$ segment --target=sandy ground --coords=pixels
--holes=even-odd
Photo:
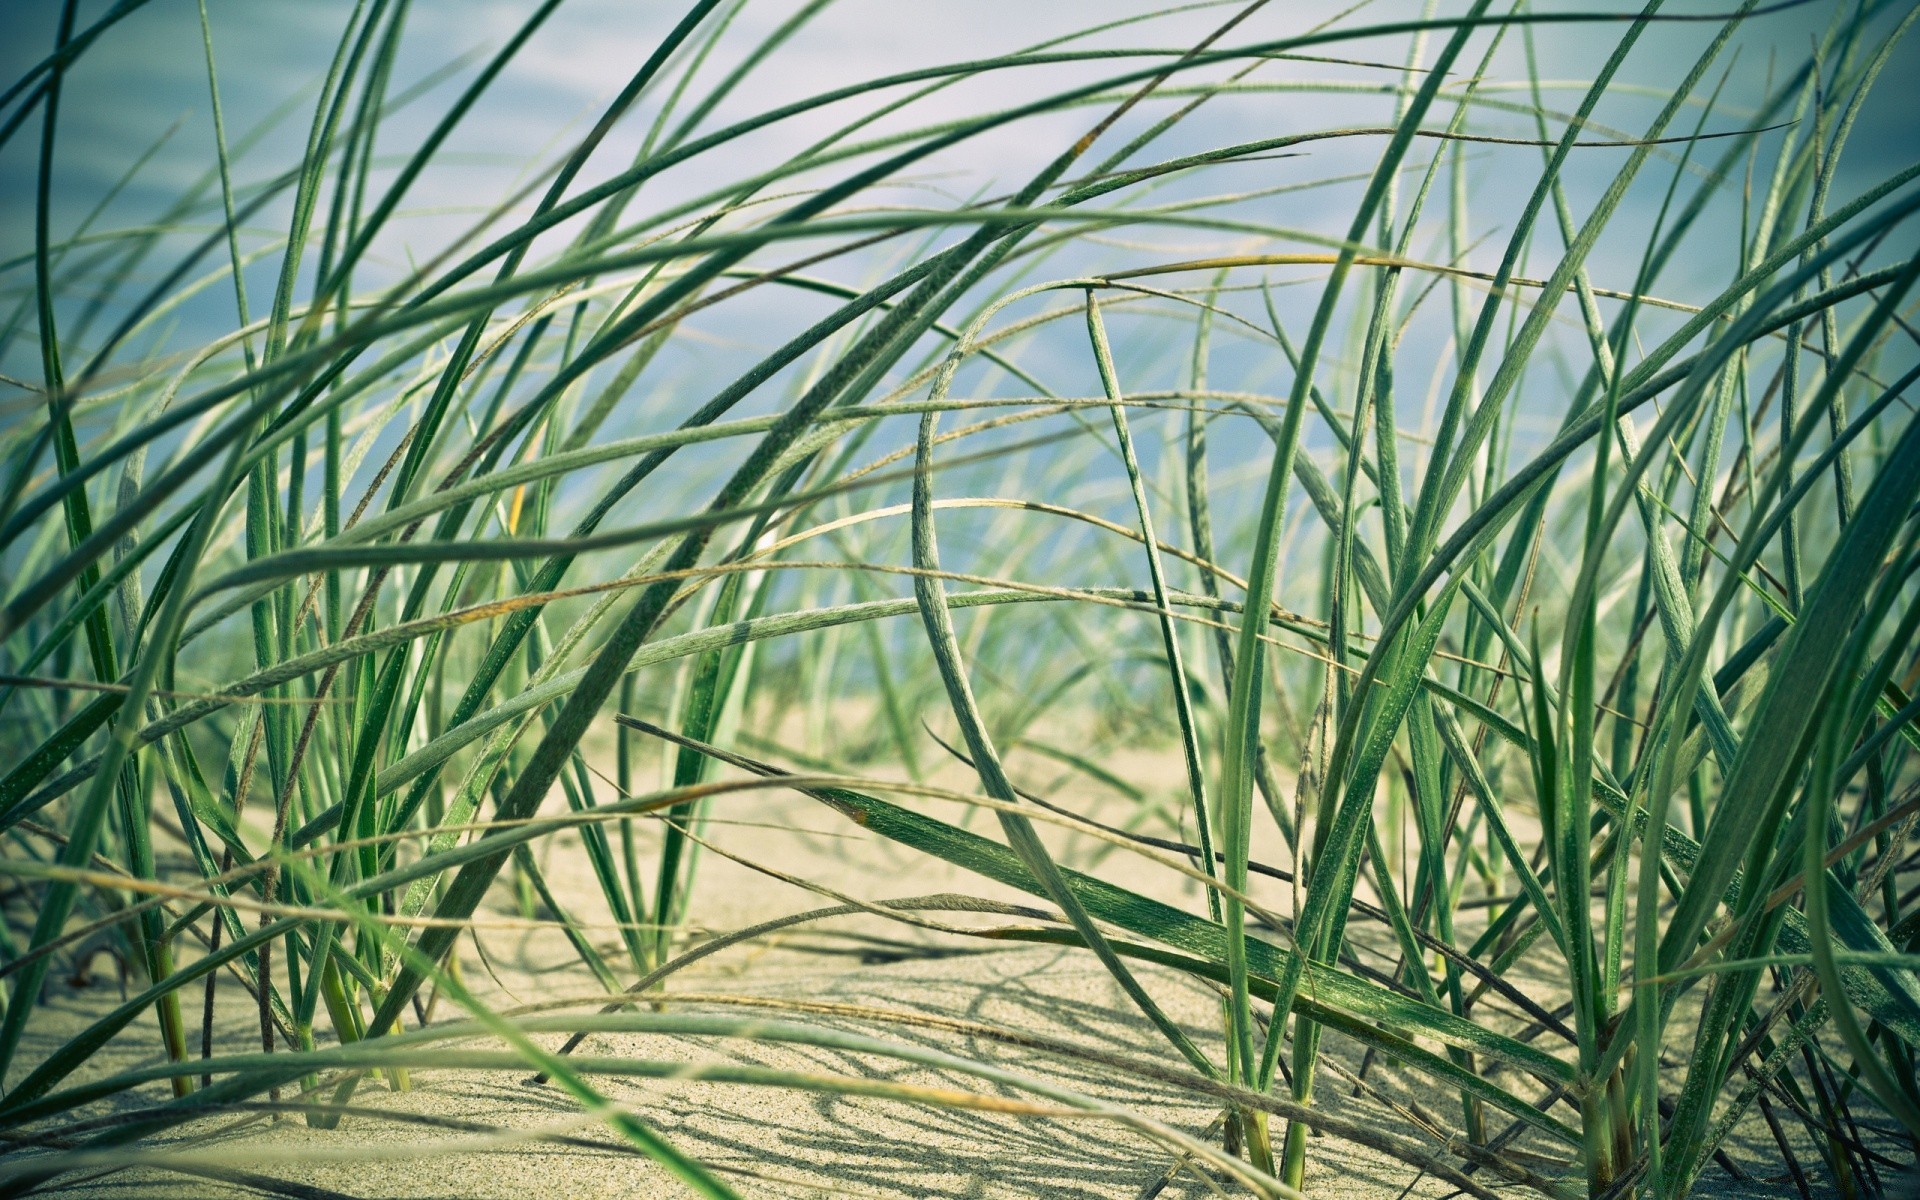
[[[314,1197],[654,1197],[689,1193],[553,1087],[534,1086],[518,1072],[417,1072],[405,1092],[369,1081],[354,1100],[371,1111],[323,1131],[294,1116],[231,1114],[178,1129],[151,1146],[172,1164],[65,1176],[48,1187],[55,1195],[111,1197],[296,1195]],[[720,1170],[741,1193],[754,1196],[1101,1197],[1218,1195],[1217,1184],[1138,1132],[1108,1119],[1047,1119],[718,1082],[600,1078],[597,1085],[685,1152]],[[1156,1083],[954,1032],[781,1013],[782,1001],[825,1001],[960,1018],[1171,1062],[1174,1056],[1090,955],[1051,947],[968,940],[860,915],[797,928],[714,955],[671,980],[669,994],[714,994],[767,1001],[768,1009],[676,1000],[678,1010],[802,1019],[977,1059],[1117,1103],[1192,1135],[1206,1136],[1219,1111]],[[869,900],[959,892],[1013,901],[1029,899],[881,841],[807,798],[763,792],[717,804],[710,835],[733,852]],[[594,1035],[580,1053],[771,1067],[1016,1096],[998,1084],[880,1058],[800,1046],[654,1035]],[[498,887],[479,934],[486,960],[462,941],[463,978],[498,1008],[590,992],[593,981],[555,930],[518,928],[510,893]],[[1306,1191],[1331,1200],[1436,1200],[1451,1189],[1400,1161],[1329,1138],[1315,1138]],[[723,931],[832,902],[708,852],[701,861],[694,912],[704,930]],[[1400,1107],[1422,1107],[1451,1129],[1459,1120],[1457,1100],[1432,1094],[1389,1065],[1374,1064],[1367,1077],[1379,1094],[1365,1097],[1324,1072],[1315,1102],[1392,1132],[1412,1132]],[[31,1027],[20,1060],[31,1063],[120,998],[118,983],[98,977],[89,988],[62,984]],[[1175,1020],[1218,1054],[1217,996],[1175,973],[1146,967],[1141,977]],[[1759,1127],[1741,1131],[1733,1151],[1756,1181],[1740,1185],[1711,1168],[1699,1194],[1711,1197],[1786,1196],[1777,1155]],[[562,835],[541,851],[562,903],[590,925],[606,912],[574,836]],[[1198,893],[1163,869],[1120,851],[1099,866],[1107,878],[1199,909]],[[72,1082],[155,1060],[153,1021],[133,1024]],[[241,1052],[258,1046],[251,999],[229,980],[220,993],[220,1046]],[[125,1111],[166,1099],[157,1085],[87,1111]],[[1522,1141],[1537,1169],[1553,1174],[1552,1143]],[[1351,1068],[1360,1064],[1359,1048],[1333,1035],[1328,1050]],[[614,932],[602,924],[593,934],[618,963]],[[1269,881],[1261,896],[1285,911],[1284,890]],[[995,923],[1008,918],[941,914],[952,923]],[[1526,986],[1548,996],[1553,980],[1533,977]],[[1060,847],[1083,861],[1092,843]],[[991,816],[975,812],[972,827],[987,832]],[[436,1019],[459,1015],[443,1001]]]

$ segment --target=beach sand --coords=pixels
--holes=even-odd
[[[807,1022],[961,1056],[1107,1102],[1217,1145],[1219,1108],[1188,1092],[1099,1063],[1076,1061],[955,1030],[905,1024],[922,1015],[987,1025],[1185,1067],[1087,951],[959,936],[860,914],[793,927],[705,958],[665,983],[670,1011]],[[47,1185],[50,1194],[109,1197],[291,1196],[380,1198],[665,1197],[691,1193],[556,1087],[529,1082],[530,1071],[418,1071],[403,1092],[380,1080],[363,1081],[352,1103],[365,1109],[328,1131],[291,1114],[240,1110],[198,1120],[142,1143],[133,1164],[70,1173]],[[1214,1196],[1223,1185],[1141,1131],[1113,1118],[1033,1116],[703,1079],[646,1079],[598,1075],[594,1085],[683,1152],[709,1165],[745,1196],[857,1196],[1106,1198]],[[706,834],[729,852],[871,902],[949,892],[1031,905],[1037,901],[882,840],[802,795],[763,791],[717,800]],[[578,1052],[702,1066],[754,1066],[1035,1102],[1040,1098],[994,1081],[864,1053],[736,1038],[595,1033]],[[521,921],[508,888],[496,886],[473,937],[459,943],[463,981],[498,1011],[594,994],[593,979],[556,929]],[[1378,1058],[1366,1068],[1367,1095],[1333,1069],[1322,1069],[1313,1102],[1335,1114],[1439,1151],[1417,1122],[1459,1129],[1459,1099]],[[707,851],[700,862],[692,909],[699,929],[715,934],[835,902]],[[1331,1200],[1439,1200],[1453,1188],[1401,1161],[1330,1136],[1312,1139],[1306,1194]],[[546,840],[538,851],[559,899],[615,964],[623,958],[576,833]],[[1202,912],[1198,887],[1158,864],[1053,830],[1057,850],[1119,883]],[[118,982],[100,975],[86,988],[62,980],[31,1027],[20,1061],[35,1062],[121,998]],[[1739,1130],[1728,1149],[1754,1180],[1743,1184],[1710,1166],[1696,1194],[1711,1197],[1788,1196],[1777,1151],[1756,1118]],[[1219,993],[1167,969],[1142,965],[1139,976],[1170,1016],[1219,1059]],[[157,1060],[153,1018],[138,1019],[68,1081],[69,1086]],[[260,1045],[254,1002],[229,975],[219,990],[218,1049],[246,1053]],[[165,1084],[151,1084],[83,1110],[93,1118],[165,1103]],[[1530,1132],[1512,1146],[1541,1175],[1561,1174],[1559,1146]],[[1360,1046],[1329,1033],[1326,1053],[1349,1073],[1363,1066]],[[937,921],[975,927],[1032,923],[1005,916],[931,912]],[[1530,994],[1546,1000],[1555,988],[1532,957],[1516,969]],[[901,1020],[794,1010],[794,1004],[860,1006]],[[1477,1016],[1517,1029],[1525,1023],[1496,999],[1484,1002]],[[1286,912],[1286,887],[1262,879],[1255,897]],[[1365,956],[1388,968],[1393,959],[1355,926]],[[1541,1087],[1509,1072],[1502,1082],[1531,1097]],[[922,799],[925,810],[959,821],[958,807]],[[970,828],[995,833],[990,813],[973,812]],[[441,996],[436,1022],[464,1015]],[[186,1006],[197,1028],[200,990],[192,989]],[[1478,1175],[1502,1195],[1524,1191]],[[0,1163],[18,1168],[29,1156],[17,1150]]]

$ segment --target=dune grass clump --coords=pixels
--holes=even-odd
[[[1899,57],[1916,9],[1900,0],[1595,8],[1385,2],[1317,16],[1262,0],[1109,12],[1098,25],[974,58],[796,83],[782,68],[832,4],[698,0],[665,21],[588,114],[480,196],[459,172],[560,3],[515,3],[510,31],[470,56],[409,41],[409,0],[338,5],[336,42],[308,48],[314,84],[277,114],[222,107],[221,7],[60,2],[45,52],[0,92],[0,151],[16,187],[0,284],[0,888],[0,1190],[11,1196],[126,1167],[186,1169],[203,1119],[296,1108],[319,1130],[366,1120],[356,1089],[424,1087],[443,1072],[536,1071],[698,1195],[744,1187],[608,1096],[609,1078],[701,1075],[743,1088],[810,1088],[892,1105],[1003,1102],[1116,1123],[1145,1183],[1169,1171],[1250,1195],[1298,1196],[1321,1145],[1339,1139],[1466,1194],[1676,1198],[1740,1171],[1815,1195],[1874,1196],[1912,1167],[1920,1136],[1920,867],[1911,838],[1920,815],[1920,422],[1914,415],[1920,166],[1857,134],[1914,128]],[[811,922],[972,910],[1022,922],[993,935],[1070,947],[1104,969],[1154,1054],[968,1025],[967,1053],[928,1050],[874,1009],[845,1022],[673,1001],[676,972],[728,947]],[[828,905],[733,933],[704,930],[698,868],[741,796],[784,796],[797,828],[833,816],[981,879],[984,896],[911,897],[881,874],[811,881]],[[69,194],[70,105],[92,59],[160,17],[194,22],[198,175],[159,193],[132,160],[104,198]],[[946,1072],[958,1089],[572,1052],[596,1031],[809,1046]],[[505,903],[569,949],[572,1005],[509,1009],[461,945],[487,906]],[[1109,1078],[1121,1102],[993,1061],[993,1038]],[[1144,1086],[1179,1090],[1217,1115],[1202,1128],[1123,1100]],[[71,1020],[73,983],[104,952],[124,987]],[[1209,1027],[1169,1015],[1170,988],[1216,996]],[[1389,1068],[1424,1097],[1356,1112]],[[563,837],[593,911],[550,876]],[[1771,1169],[1728,1156],[1729,1137],[1756,1128]],[[1165,765],[1117,768],[1119,747]]]

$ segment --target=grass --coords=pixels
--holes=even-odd
[[[1903,101],[1887,75],[1917,10],[1896,0],[1578,12],[1492,4],[1362,6],[1319,25],[1263,1],[1144,11],[992,57],[825,80],[779,107],[755,99],[831,6],[812,0],[757,26],[730,0],[691,3],[592,118],[457,220],[414,212],[561,6],[526,3],[500,41],[413,80],[406,0],[338,5],[335,44],[303,47],[318,83],[233,138],[216,12],[197,6],[198,174],[146,211],[143,154],[97,204],[68,194],[62,102],[148,6],[60,4],[49,49],[0,95],[0,155],[34,186],[5,271],[0,489],[0,829],[5,839],[0,1190],[17,1196],[196,1141],[199,1120],[289,1096],[319,1129],[365,1119],[357,1087],[531,1067],[698,1195],[733,1196],[734,1184],[608,1094],[606,1080],[687,1075],[675,1061],[572,1053],[591,1031],[812,1046],[945,1071],[954,1088],[719,1063],[696,1072],[723,1084],[1121,1124],[1142,1166],[1271,1197],[1300,1195],[1321,1139],[1344,1139],[1465,1193],[1681,1197],[1734,1169],[1728,1138],[1760,1127],[1800,1194],[1879,1195],[1920,1150],[1918,866],[1920,423],[1912,416],[1920,169],[1849,141]],[[824,1004],[776,1019],[739,997],[671,1002],[679,970],[727,948],[830,917],[972,912],[1019,919],[991,936],[1078,948],[1110,975],[1153,1054],[962,1018],[864,1010],[856,1035]],[[807,883],[835,903],[701,940],[701,858],[726,849],[725,806],[751,794],[786,797],[798,830],[822,812],[1032,899],[891,896],[880,877]],[[511,1010],[469,980],[460,940],[500,903],[540,919],[604,1012]],[[101,950],[117,959],[126,996],[54,1037],[47,1007]],[[996,1041],[1097,1072],[1128,1104],[994,1062]],[[1353,1108],[1374,1069],[1414,1081],[1422,1107]],[[1153,1114],[1149,1083],[1217,1112],[1204,1131]],[[1197,986],[1218,1000],[1209,1029],[1169,1015],[1169,996]],[[1751,40],[1799,20],[1816,32],[1759,68]],[[257,1012],[257,1045],[216,1044],[216,1017]],[[570,838],[589,889],[556,888],[554,846]],[[926,1023],[976,1039],[957,1055],[903,1037]],[[1140,778],[1114,766],[1116,748],[1150,749],[1165,770]],[[1010,134],[1043,153],[1005,179]],[[96,1069],[132,1040],[153,1065]]]

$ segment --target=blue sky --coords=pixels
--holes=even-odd
[[[479,215],[569,148],[684,9],[679,3],[565,0],[420,180],[373,257],[373,270],[397,274],[469,229]],[[213,164],[213,145],[197,8],[193,0],[153,0],[107,34],[67,77],[54,173],[54,238],[61,238],[144,153],[159,147],[95,228],[142,225]],[[916,66],[994,55],[1155,7],[1131,0],[837,0],[771,59],[709,119],[709,126],[853,80]],[[317,83],[352,5],[348,0],[208,0],[229,133],[237,139],[281,106],[285,116],[236,167],[239,182],[264,180],[298,159]],[[382,131],[382,149],[398,155],[431,126],[483,59],[511,36],[533,0],[415,0],[395,90],[458,66]],[[929,161],[890,196],[899,202],[938,203],[991,192],[1025,176],[1093,120],[1084,108],[1011,125]],[[1217,100],[1155,151],[1168,154],[1301,129],[1381,123],[1391,115],[1387,98],[1272,93]],[[1771,74],[1794,61],[1836,10],[1836,0],[1814,0],[1754,20],[1741,31],[1711,130],[1738,129]],[[1835,201],[1911,159],[1920,39],[1908,39],[1851,138]],[[1637,47],[1596,115],[1603,124],[1637,131],[1715,28],[1713,22],[1658,24]],[[649,185],[648,204],[693,195],[799,149],[856,110],[842,106],[788,122]],[[996,74],[942,92],[890,121],[895,129],[972,114],[1096,77],[1112,66],[1079,64]],[[1492,267],[1506,210],[1523,198],[1539,163],[1538,150],[1518,147],[1474,150],[1475,266]],[[1542,25],[1534,37],[1550,105],[1569,107],[1618,25]],[[1299,157],[1237,166],[1206,185],[1254,188],[1369,169],[1378,151],[1377,138],[1315,143]],[[0,259],[29,253],[38,119],[0,151]],[[0,75],[13,77],[51,47],[57,0],[0,2]],[[1608,235],[1620,249],[1595,257],[1596,282],[1624,285],[1671,168],[1648,171]],[[1101,34],[1085,44],[1118,47],[1190,46],[1235,8],[1192,4],[1167,16]],[[1376,38],[1328,48],[1359,65],[1275,63],[1252,78],[1387,81],[1393,74],[1363,60],[1401,61],[1404,40]],[[1342,234],[1357,185],[1294,193],[1258,208],[1259,219],[1332,237]],[[739,12],[703,76],[710,80],[797,9],[798,0],[751,0]],[[1295,34],[1347,7],[1322,0],[1270,4],[1229,36],[1244,43]],[[1607,183],[1623,151],[1579,152],[1567,176],[1577,212]],[[1667,291],[1702,299],[1724,281],[1726,264],[1702,254],[1663,281]],[[695,329],[718,345],[750,337],[765,311],[744,305]],[[645,108],[597,156],[587,178],[625,166],[646,127]],[[1161,231],[1159,255],[1231,251],[1235,238],[1198,231]],[[1418,17],[1415,0],[1378,0],[1341,19],[1347,25]],[[1492,74],[1511,83],[1526,77],[1521,38],[1508,37]],[[1479,132],[1531,137],[1526,117],[1496,113],[1475,117]],[[284,229],[284,212],[272,208],[246,236],[262,245]],[[1674,0],[1669,14],[1715,14],[1723,3]],[[0,370],[28,370],[17,340]],[[107,0],[83,0],[82,25],[108,8]],[[1721,218],[1737,217],[1737,197],[1728,189]],[[0,281],[18,290],[26,275],[17,270]]]

